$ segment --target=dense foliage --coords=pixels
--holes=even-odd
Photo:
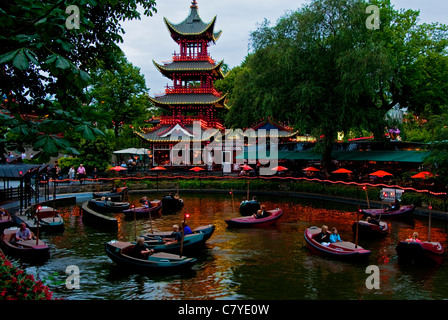
[[[418,11],[408,10],[395,10],[388,0],[369,1],[357,0],[314,0],[296,11],[288,13],[273,26],[266,20],[251,36],[252,50],[233,79],[234,85],[226,85],[233,89],[229,103],[232,108],[227,116],[227,125],[245,128],[260,118],[274,117],[283,122],[288,122],[303,134],[311,134],[319,139],[318,148],[322,153],[324,171],[330,162],[332,146],[338,134],[364,130],[373,133],[377,141],[383,141],[388,124],[385,118],[387,112],[394,106],[405,107],[416,115],[427,109],[436,114],[448,102],[446,77],[448,73],[447,56],[448,27],[440,24],[418,24]],[[366,8],[370,5],[377,5],[380,10],[380,30],[371,30],[366,27]]]
[[[40,1],[28,0],[7,0],[0,3],[0,44],[0,95],[2,99],[0,118],[3,124],[0,130],[0,154],[5,154],[5,149],[21,151],[27,144],[43,151],[44,160],[62,150],[73,154],[77,153],[71,142],[76,140],[72,135],[91,140],[102,133],[88,118],[88,112],[83,107],[87,102],[84,89],[91,83],[90,71],[96,70],[100,62],[111,67],[116,66],[121,51],[116,43],[122,42],[121,35],[124,31],[120,22],[127,20],[140,19],[139,6],[143,9],[144,15],[149,16],[156,11],[154,0],[136,0],[127,1],[107,0],[44,0]],[[75,11],[68,10],[69,6],[79,9],[78,17],[73,16]]]

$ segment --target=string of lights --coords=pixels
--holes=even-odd
[[[427,193],[436,196],[446,196],[447,192],[436,192],[426,189],[418,189],[411,187],[406,187],[398,185],[377,184],[340,181],[336,181],[324,179],[300,177],[281,177],[277,176],[273,177],[262,176],[256,177],[238,177],[226,175],[227,176],[207,176],[206,179],[217,180],[226,180],[230,179],[245,180],[254,180],[258,179],[265,180],[269,180],[273,179],[277,180],[296,181],[304,181],[333,184],[350,185],[361,187],[369,187],[376,188],[380,187],[398,189],[411,191],[419,193]],[[157,179],[166,179],[170,180],[179,179],[185,179],[189,180],[196,179],[204,179],[204,175],[191,175],[187,176],[179,175],[174,175],[170,176],[164,175],[159,175],[157,176],[149,176],[135,177],[137,176],[123,177],[97,178],[98,179],[87,178],[82,180],[94,182],[105,182],[117,180],[128,181],[150,180]],[[49,182],[63,183],[74,182],[79,180],[66,179],[56,180],[50,179]],[[45,184],[45,181],[41,182]]]

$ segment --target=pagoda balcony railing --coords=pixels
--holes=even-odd
[[[217,97],[221,97],[221,93],[217,91],[214,87],[208,87],[188,88],[182,87],[166,86],[165,93],[166,94],[212,94]]]
[[[174,53],[173,56],[173,61],[207,61],[213,64],[217,63],[216,62],[215,60],[211,58],[208,54],[193,54],[185,55]]]
[[[223,124],[219,120],[215,119],[210,119],[203,115],[193,116],[186,116],[179,115],[175,116],[164,116],[160,118],[160,125],[175,125],[179,123],[186,125],[191,125],[195,122],[199,122],[202,128],[211,128],[224,129]]]

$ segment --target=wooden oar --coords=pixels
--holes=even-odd
[[[233,213],[235,214],[234,200],[233,189],[231,189],[230,193],[232,197],[232,205]]]
[[[361,210],[358,206],[357,215],[356,230],[355,244],[355,248],[357,248],[358,244],[358,237],[359,221],[359,215]]]
[[[39,237],[39,219],[40,221],[39,215],[39,211],[41,208],[40,204],[37,208],[37,222],[36,237],[36,245],[38,245]]]
[[[429,210],[430,208],[429,212],[429,216],[428,231],[428,242],[431,242],[431,215],[432,205],[430,201]]]
[[[184,219],[182,223],[181,238],[180,256],[181,259],[182,257],[183,246],[184,240],[184,231],[186,219],[187,218],[189,217],[189,214],[187,213],[184,214]]]
[[[134,231],[135,241],[137,241],[137,237],[136,224],[136,215],[135,206],[133,203],[132,206],[134,214]]]
[[[152,220],[151,208],[149,206],[150,202],[148,200],[148,207],[149,215],[150,223],[151,233],[153,233]]]

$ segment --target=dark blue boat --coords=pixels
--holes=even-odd
[[[191,268],[197,260],[196,258],[190,258],[164,252],[157,252],[151,255],[146,259],[136,258],[132,256],[132,251],[135,245],[131,242],[111,241],[105,244],[105,250],[108,257],[118,265],[127,268],[142,272],[155,272],[153,271],[166,272],[181,271],[191,269]]]
[[[103,199],[106,197],[103,197],[99,199],[93,199],[89,200],[88,205],[89,208],[98,212],[103,213],[120,213],[124,211],[125,210],[129,209],[131,203],[127,202],[117,202],[109,200],[106,200],[109,198]]]
[[[192,230],[192,233],[184,236],[182,247],[183,252],[187,251],[189,252],[197,250],[203,248],[206,242],[212,235],[215,229],[215,225],[211,224],[209,225],[201,226]],[[161,232],[157,233],[150,233],[140,235],[145,239],[145,243],[150,249],[154,249],[157,253],[158,251],[179,253],[181,248],[181,242],[173,243],[169,244],[165,244],[165,240],[171,237],[172,232]]]

